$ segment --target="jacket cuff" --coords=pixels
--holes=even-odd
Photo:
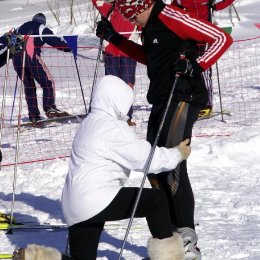
[[[119,33],[115,33],[110,39],[110,42],[115,45],[117,45],[121,42],[124,37],[120,34]]]
[[[204,70],[204,68],[200,66],[196,60],[191,60],[193,61],[190,61],[192,65],[194,73],[197,74],[201,74]]]

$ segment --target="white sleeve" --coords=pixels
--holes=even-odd
[[[114,161],[120,165],[130,170],[140,171],[144,172],[145,167],[149,155],[151,150],[151,146],[149,142],[142,139],[138,139],[133,133],[127,137],[123,136],[118,142],[111,144],[111,147],[106,148],[108,149],[107,153],[110,159]],[[176,168],[177,165],[182,161],[181,154],[177,148],[172,148],[168,149],[164,147],[156,147],[151,164],[149,169],[149,173],[157,173],[171,170]]]

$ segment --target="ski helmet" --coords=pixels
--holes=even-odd
[[[36,21],[44,25],[46,25],[46,18],[44,14],[42,13],[38,13],[34,15],[32,19],[32,21]]]

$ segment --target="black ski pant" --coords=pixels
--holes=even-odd
[[[44,111],[47,112],[50,108],[55,107],[54,81],[52,76],[46,65],[40,56],[36,55],[31,59],[27,54],[25,59],[24,76],[23,80],[25,95],[28,108],[29,114],[30,119],[40,116],[40,111],[38,107],[37,94],[37,90],[35,82],[35,79],[41,87],[43,92],[43,100],[42,102]],[[22,79],[23,67],[23,59],[22,55],[18,54],[14,56],[13,61],[14,68],[16,71],[20,79]]]
[[[195,206],[194,197],[187,171],[187,166],[186,161],[183,161],[180,166],[180,180],[178,189],[174,196],[172,196],[169,186],[167,182],[167,175],[170,173],[168,172],[156,174],[156,179],[158,180],[160,189],[164,191],[168,199],[171,217],[172,225],[178,228],[185,227],[189,227],[194,229],[194,208]],[[150,115],[148,124],[147,139],[152,145],[155,140],[159,126],[161,122],[166,106],[166,102],[163,102],[153,105]],[[159,139],[157,144],[159,147],[166,146],[167,139],[169,132],[170,127],[173,116],[178,104],[177,102],[171,102],[162,131]],[[189,106],[186,121],[183,134],[183,140],[191,138],[192,134],[192,129],[194,124],[198,117],[200,110],[200,108],[190,105]]]
[[[90,219],[83,222],[81,222],[69,227],[69,237],[70,253],[74,260],[95,260],[97,256],[98,243],[106,221],[115,221],[130,218],[138,192],[139,188],[130,187],[126,187],[121,189],[110,205],[97,215]],[[172,236],[172,229],[170,215],[166,195],[160,190],[152,189],[148,188],[144,188],[141,194],[135,215],[136,218],[146,217],[149,229],[153,237],[160,239],[168,238]]]

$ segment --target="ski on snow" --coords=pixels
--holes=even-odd
[[[36,127],[43,128],[49,124],[54,123],[70,123],[71,121],[72,120],[79,123],[80,122],[88,115],[85,114],[73,114],[75,115],[71,115],[59,117],[55,117],[42,119],[36,122],[26,121],[28,122],[21,122],[20,125],[11,125],[10,128],[17,128],[18,126],[23,127]]]
[[[2,255],[0,252],[0,259],[12,259],[13,255],[14,254],[3,253]]]
[[[62,230],[67,229],[67,225],[65,224],[59,224],[43,223],[31,222],[33,223],[27,222],[29,223],[13,223],[11,226],[9,223],[5,222],[4,223],[0,223],[0,231],[6,231],[11,228],[11,229],[20,230],[18,229],[25,230],[35,229],[46,230]],[[111,230],[126,229],[126,227],[124,225],[115,223],[106,223],[104,227],[105,230]],[[146,225],[136,224],[138,225],[133,225],[133,228],[131,229],[138,230],[142,230],[146,228]]]
[[[9,223],[3,222],[5,223],[0,223],[0,230],[5,231],[10,230],[8,229],[23,230],[34,229],[39,230],[37,229],[54,230],[62,230],[67,229],[67,225],[65,224],[59,224],[41,223],[13,223],[11,226]]]
[[[3,253],[2,255],[0,252],[0,259],[12,259],[13,258],[13,254]],[[149,260],[149,258],[142,258],[142,260]]]

